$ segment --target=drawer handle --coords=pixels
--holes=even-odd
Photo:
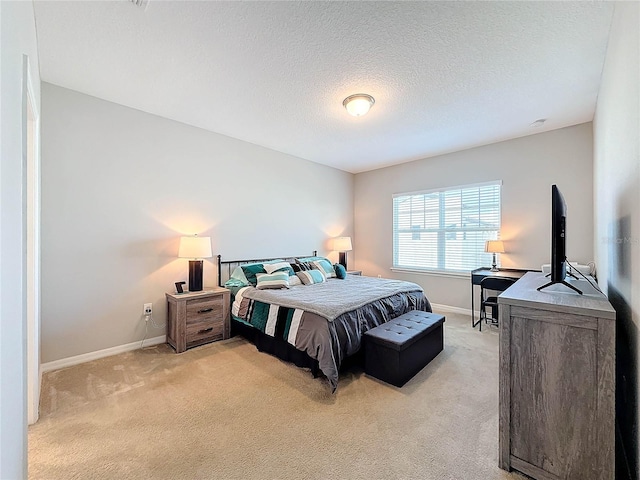
[[[213,308],[208,308],[206,309],[202,309],[197,312],[199,313],[207,313],[213,311]]]
[[[198,330],[198,334],[202,334],[207,333],[213,331],[213,327],[208,327],[210,328],[203,329],[199,331]]]

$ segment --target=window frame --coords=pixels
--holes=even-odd
[[[396,247],[397,243],[398,230],[396,220],[396,212],[395,199],[399,197],[407,197],[415,195],[426,195],[432,193],[437,193],[490,186],[499,186],[499,211],[498,220],[497,239],[500,239],[500,233],[502,226],[502,193],[503,180],[493,180],[484,182],[450,186],[424,190],[396,193],[392,195],[392,265],[391,270],[395,272],[452,277],[469,277],[472,270],[476,268],[481,268],[482,266],[475,267],[468,270],[458,270],[442,268],[417,267],[409,266],[400,266],[396,264],[398,251]],[[438,249],[435,251],[439,252],[445,239],[446,231],[442,226],[444,220],[443,213],[444,204],[440,195],[438,209],[439,209],[438,220]],[[474,232],[480,231],[480,229],[469,229]]]

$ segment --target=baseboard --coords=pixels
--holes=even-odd
[[[468,309],[457,307],[441,304],[431,303],[432,308],[437,310],[446,311],[453,313],[456,313],[471,316],[471,309]],[[477,310],[475,313],[476,318],[479,317],[479,313]]]
[[[141,340],[127,344],[118,346],[61,359],[41,364],[41,372],[45,373],[51,371],[83,363],[102,358],[134,350],[141,348]],[[161,344],[166,342],[166,335],[163,335],[151,338],[144,341],[144,346],[146,347]]]
[[[140,348],[140,341],[136,341],[131,343],[101,350],[65,358],[41,364],[41,372],[44,373],[106,357],[126,352],[135,350]],[[437,310],[444,311],[466,315],[471,315],[471,310],[447,305],[431,303],[432,307]],[[163,335],[145,340],[144,346],[151,346],[161,344],[166,342],[166,335]],[[475,315],[480,315],[477,311]]]

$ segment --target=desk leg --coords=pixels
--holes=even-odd
[[[472,324],[472,329],[479,325],[479,329],[481,332],[482,322],[482,317],[479,317],[478,321],[475,321],[474,296],[474,285],[472,281],[471,286],[471,302]]]
[[[472,328],[475,328],[476,324],[475,322],[474,303],[474,285],[472,280],[471,282],[471,303],[472,323]]]

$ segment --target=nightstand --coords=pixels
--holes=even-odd
[[[171,293],[165,293],[168,304],[168,318],[167,341],[179,354],[189,348],[215,341],[229,338],[229,313],[230,291],[224,288],[212,287],[199,292]]]
[[[362,271],[360,270],[350,270],[352,271],[347,271],[347,274],[360,276],[362,275]]]

